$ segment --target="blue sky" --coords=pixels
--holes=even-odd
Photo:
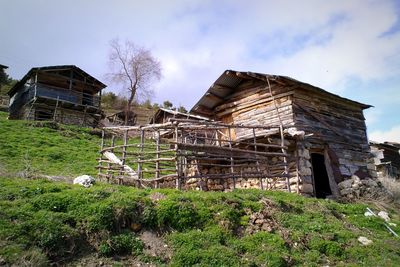
[[[20,79],[31,67],[62,64],[75,64],[109,85],[109,90],[117,91],[121,90],[106,80],[109,41],[114,38],[127,39],[150,49],[161,62],[163,70],[163,79],[154,86],[155,96],[153,101],[160,102],[166,100],[190,108],[225,69],[232,69],[286,75],[323,88],[339,95],[375,106],[365,112],[369,138],[378,141],[400,141],[400,1],[346,0],[331,1],[319,0],[291,1],[258,1],[254,0],[222,1],[205,0],[135,1],[72,0],[68,1],[48,0],[0,0],[0,63],[10,66],[8,73],[14,78]]]

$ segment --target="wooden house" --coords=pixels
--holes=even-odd
[[[390,142],[378,143],[380,142],[370,142],[371,151],[374,156],[375,163],[377,171],[380,176],[388,176],[396,179],[400,179],[400,143]]]
[[[131,110],[128,115],[128,119],[126,124],[125,121],[127,111],[120,111],[112,114],[106,117],[108,119],[109,123],[116,126],[119,125],[125,125],[131,126],[136,125],[137,119],[137,114],[133,111]]]
[[[102,116],[101,105],[101,90],[107,86],[75,65],[63,65],[61,66],[50,66],[33,68],[16,84],[12,87],[8,93],[10,97],[9,112],[9,119],[40,120],[53,120],[61,123],[91,126],[97,125]]]
[[[171,118],[181,119],[202,120],[209,120],[209,119],[203,116],[196,115],[188,113],[184,113],[176,111],[177,110],[172,110],[164,108],[159,108],[154,115],[150,120],[149,124],[157,124],[164,123],[168,122]]]
[[[191,109],[191,113],[229,124],[253,126],[279,126],[284,129],[289,155],[288,163],[292,177],[297,177],[301,182],[297,189],[300,193],[323,197],[330,195],[341,195],[337,184],[356,175],[361,179],[376,176],[375,169],[367,138],[365,121],[363,110],[372,106],[341,97],[309,84],[284,76],[227,70],[215,81],[205,94]],[[244,140],[253,138],[254,133],[258,143],[273,139],[273,133],[262,130],[258,130],[253,133],[246,129],[231,130],[229,134],[235,140]]]

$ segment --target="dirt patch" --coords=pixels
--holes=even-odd
[[[151,193],[149,197],[150,197],[150,198],[153,203],[157,203],[157,202],[166,198],[166,195],[163,194],[158,192],[153,192],[155,193]]]
[[[257,232],[260,231],[272,232],[278,229],[278,224],[273,217],[273,213],[277,208],[275,203],[268,199],[263,198],[263,199],[259,201],[263,204],[263,207],[261,211],[248,214],[249,216],[249,223],[246,228],[245,233],[248,234],[252,234]]]
[[[149,231],[142,231],[144,232],[140,233],[139,238],[141,239],[145,246],[144,251],[145,254],[151,257],[156,257],[160,259],[164,262],[168,262],[171,259],[172,255],[172,250],[165,242],[163,238],[163,237],[156,233]]]

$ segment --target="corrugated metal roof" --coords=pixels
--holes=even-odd
[[[276,82],[285,83],[289,85],[297,85],[304,89],[326,94],[332,96],[341,100],[353,103],[359,105],[364,109],[372,106],[341,97],[313,85],[302,82],[290,77],[286,76],[266,74],[251,72],[243,72],[231,70],[225,70],[222,74],[211,86],[203,96],[193,107],[190,111],[191,113],[200,114],[207,114],[211,115],[214,108],[224,102],[230,95],[234,93],[239,85],[245,80],[250,80],[254,79],[264,81],[268,79],[271,83]]]
[[[200,120],[204,120],[208,121],[210,119],[199,115],[189,114],[191,113],[185,113],[174,110],[163,108],[159,108],[154,115],[150,120],[150,124],[154,123],[156,120],[163,112],[168,113],[174,115],[178,115],[183,116],[194,119]]]

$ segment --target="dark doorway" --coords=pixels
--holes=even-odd
[[[324,155],[315,153],[312,153],[311,156],[313,172],[314,181],[315,189],[315,196],[318,198],[325,198],[329,195],[332,195],[332,193],[329,182],[329,178],[327,172],[325,164],[325,160]]]

